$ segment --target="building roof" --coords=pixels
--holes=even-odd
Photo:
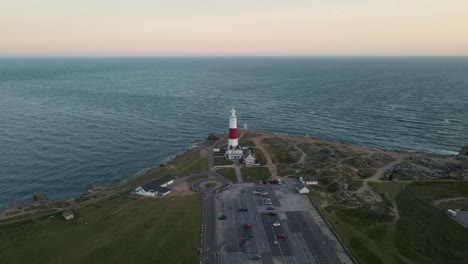
[[[304,181],[317,181],[317,178],[313,176],[304,176],[302,177]]]
[[[296,186],[298,190],[303,190],[301,189],[306,188],[304,184],[300,182],[296,185]]]
[[[154,190],[155,191],[159,191],[160,189],[161,188],[169,190],[171,190],[160,186],[172,180],[174,180],[174,177],[170,175],[166,175],[157,179],[147,183],[142,186],[141,187],[146,191]]]

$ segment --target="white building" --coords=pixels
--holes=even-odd
[[[160,196],[164,196],[170,193],[170,189],[165,187],[175,182],[174,181],[174,179],[171,175],[167,175],[162,177],[145,184],[142,186],[140,186],[135,189],[135,193],[145,196],[151,196],[153,197],[158,195]]]
[[[318,181],[316,177],[308,176],[304,176],[306,177],[301,177],[299,178],[301,183],[303,183],[305,185],[317,185],[318,183]]]
[[[258,162],[255,154],[255,150],[253,149],[248,149],[246,150],[245,150],[243,155],[242,160],[245,166],[249,166],[258,165]]]
[[[309,190],[303,183],[299,182],[296,186],[296,190],[301,194],[308,194],[309,192]]]

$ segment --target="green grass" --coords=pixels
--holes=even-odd
[[[266,165],[267,163],[267,161],[265,157],[263,152],[259,149],[255,148],[255,154],[256,158],[260,164],[261,165]]]
[[[265,180],[270,179],[271,175],[267,167],[244,167],[246,168],[241,168],[241,171],[244,182],[256,182],[259,180]]]
[[[468,230],[447,217],[443,212],[415,198],[407,192],[401,192],[397,197],[397,203],[400,210],[400,220],[397,225],[396,233],[395,244],[401,254],[411,259],[416,263],[445,263],[450,264],[461,263],[465,263],[468,258],[468,252],[467,248],[468,242]],[[436,183],[435,190],[441,188]]]
[[[436,207],[446,210],[449,209],[458,209],[467,210],[468,208],[468,199],[462,199],[464,200],[449,201],[441,203]]]
[[[468,258],[468,253],[466,249],[468,244],[468,230],[452,220],[445,215],[442,208],[434,208],[413,195],[421,195],[427,200],[463,196],[466,192],[466,182],[416,182],[407,186],[412,192],[404,192],[404,186],[408,183],[390,182],[371,183],[371,187],[383,196],[383,202],[375,204],[371,207],[347,208],[343,205],[336,203],[328,206],[322,212],[342,238],[354,257],[361,263],[387,263],[391,264],[408,263],[445,263],[450,264],[465,263]],[[395,223],[393,217],[388,214],[392,201],[396,201],[399,210],[400,220]],[[323,198],[310,196],[316,203]]]
[[[269,153],[273,163],[293,163],[297,162],[300,158],[300,153],[292,147],[290,147],[286,141],[282,139],[278,138],[267,138],[262,140],[262,142],[265,146],[266,149]]]
[[[415,193],[425,200],[429,202],[440,199],[462,197],[468,197],[468,181],[439,181],[437,182],[425,181],[423,182],[415,182],[407,186],[408,191]]]
[[[359,172],[361,176],[361,178],[368,178],[374,176],[377,171],[377,169],[373,168],[367,168],[363,169],[360,169]]]
[[[234,183],[237,183],[237,178],[235,172],[236,171],[232,168],[222,168],[217,170],[217,173],[229,179]]]
[[[76,220],[64,221],[58,213],[52,218],[45,217],[14,224],[0,225],[0,258],[2,263],[132,263],[136,262],[145,263],[197,263],[197,249],[200,237],[200,213],[201,202],[199,194],[182,197],[175,197],[168,199],[143,199],[135,201],[127,198],[116,197],[100,203],[94,206],[89,206],[75,211]],[[87,220],[101,218],[101,220],[87,224],[79,224],[77,219]],[[119,213],[111,214],[118,208],[123,208]]]
[[[211,189],[215,187],[216,187],[217,184],[215,183],[206,183],[204,187],[210,189]]]
[[[233,162],[232,161],[227,159],[224,157],[214,158],[215,164],[213,165],[217,166],[232,165],[233,165]]]
[[[253,141],[251,140],[246,139],[242,138],[243,139],[239,139],[239,145],[242,146],[255,147],[255,145]]]
[[[198,176],[194,176],[187,179],[186,182],[190,185],[197,180],[201,179],[205,179],[208,177],[205,175],[196,175]]]

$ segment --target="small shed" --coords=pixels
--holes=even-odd
[[[68,210],[67,210],[63,212],[62,215],[63,216],[65,220],[70,220],[74,218],[74,215],[72,211]]]
[[[308,194],[310,192],[308,188],[301,182],[299,182],[296,186],[296,190],[301,194]]]

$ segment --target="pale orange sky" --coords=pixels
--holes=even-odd
[[[210,55],[468,55],[468,0],[287,0],[238,0],[234,1],[212,0],[180,0],[164,1],[136,0],[132,1],[120,0],[85,0],[75,1],[53,0],[23,0],[5,1],[0,2],[0,56],[56,55],[117,56]]]

